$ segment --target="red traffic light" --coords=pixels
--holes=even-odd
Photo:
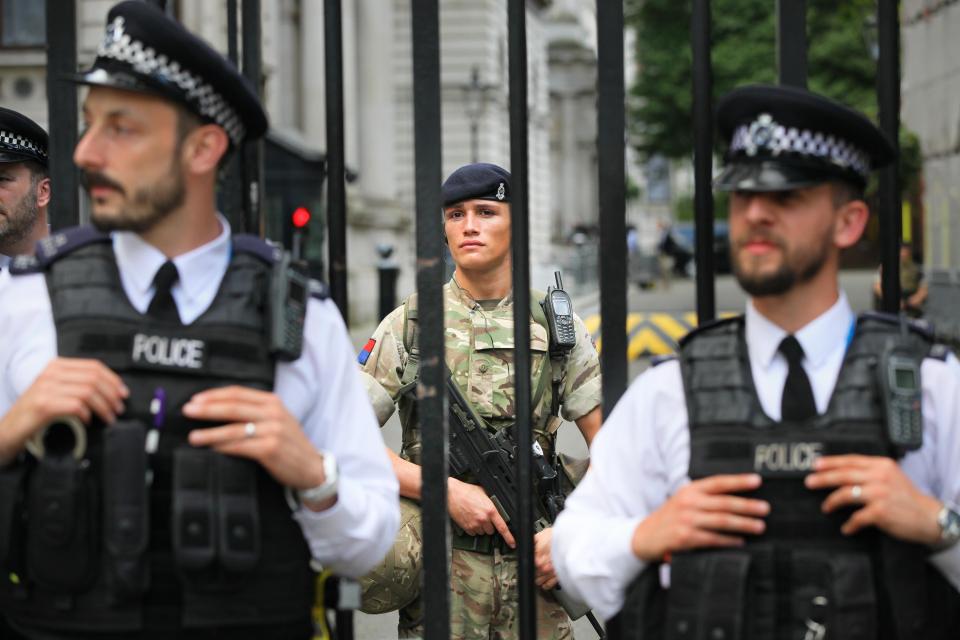
[[[311,213],[306,207],[299,207],[292,213],[292,223],[297,228],[305,228],[311,219]]]

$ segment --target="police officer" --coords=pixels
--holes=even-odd
[[[47,159],[48,137],[46,132],[32,120],[15,111],[0,107],[0,270],[6,269],[12,255],[32,253],[35,242],[48,234],[47,208],[50,198],[50,184]]]
[[[478,162],[458,169],[442,184],[443,228],[456,271],[444,288],[447,365],[465,397],[493,429],[503,429],[515,423],[512,366],[514,304],[512,300],[510,174],[499,166]],[[400,607],[400,637],[410,637],[422,633],[418,594],[420,551],[418,502],[421,489],[421,437],[413,408],[418,352],[416,341],[416,296],[385,317],[359,357],[367,390],[382,426],[399,406],[404,438],[400,455],[389,452],[400,483],[405,523],[398,540],[382,566],[364,580],[366,610],[373,613]],[[457,478],[448,479],[448,509],[453,522],[451,586],[451,635],[455,638],[516,637],[517,593],[516,541],[494,505],[479,485]],[[530,323],[533,385],[555,367],[566,369],[557,391],[565,418],[575,421],[588,445],[599,428],[601,394],[598,357],[590,337],[579,318],[575,318],[577,344],[563,362],[550,363],[546,323],[523,310]],[[562,608],[551,598],[538,591],[538,630],[541,638],[572,637],[570,622]],[[561,418],[551,414],[552,385],[547,377],[543,394],[534,406],[533,430],[549,457]],[[549,557],[551,529],[537,534],[535,550],[538,586],[550,589],[557,584]],[[531,300],[537,305],[544,295],[531,292]]]
[[[0,607],[19,630],[36,638],[311,638],[316,564],[352,577],[366,572],[382,557],[398,529],[397,486],[355,367],[348,337],[335,305],[286,262],[282,252],[253,236],[235,236],[215,207],[216,172],[228,152],[266,132],[267,119],[253,90],[223,57],[148,2],[120,2],[108,13],[106,34],[92,68],[77,79],[90,87],[83,104],[84,133],[75,150],[96,227],[58,233],[39,244],[36,258],[17,258],[0,292],[0,464]]]
[[[683,340],[676,359],[651,368],[635,381],[609,417],[592,449],[592,466],[555,525],[553,557],[561,582],[607,619],[617,613],[623,638],[634,628],[649,632],[642,637],[750,639],[842,637],[846,639],[955,637],[960,565],[960,517],[960,362],[926,335],[895,316],[855,316],[838,284],[838,254],[859,240],[870,215],[862,195],[870,170],[892,162],[894,153],[885,137],[863,115],[802,89],[749,85],[731,92],[718,105],[719,128],[730,145],[725,168],[715,182],[716,189],[731,192],[729,218],[734,274],[750,298],[745,315],[702,327]]]

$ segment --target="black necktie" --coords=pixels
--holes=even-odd
[[[160,321],[180,323],[180,317],[174,300],[171,293],[172,286],[178,280],[179,276],[177,269],[172,261],[167,261],[158,270],[154,278],[155,293],[146,314]]]
[[[788,335],[780,344],[779,349],[784,355],[788,363],[788,374],[785,382],[782,399],[782,421],[786,422],[803,421],[817,415],[816,405],[809,379],[801,364],[804,353],[802,347],[793,335]]]

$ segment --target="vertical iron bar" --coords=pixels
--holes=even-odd
[[[263,139],[244,143],[242,168],[244,227],[244,231],[264,236],[264,231],[261,216],[261,204],[263,196]],[[260,0],[242,0],[242,71],[258,96],[262,97],[262,74],[261,51],[262,45]]]
[[[332,298],[340,310],[345,322],[349,323],[347,289],[345,157],[344,144],[344,109],[341,0],[324,0],[324,29],[326,92],[326,124],[328,180],[327,207],[328,223],[329,281]]]
[[[239,59],[238,32],[239,30],[237,10],[237,0],[227,0],[227,30],[228,58],[238,69],[240,68]]]
[[[422,510],[423,562],[422,585],[425,639],[430,640],[446,640],[450,637],[449,582],[448,564],[450,557],[449,522],[447,511],[448,443],[447,400],[444,380],[443,249],[440,188],[442,176],[442,157],[439,10],[438,0],[418,0],[411,3],[411,16],[413,55],[413,73],[417,264],[418,311],[420,360],[417,410],[422,431]]]
[[[713,238],[714,215],[712,189],[712,150],[713,126],[711,51],[711,17],[709,0],[694,0],[692,13],[691,30],[693,57],[693,91],[695,206],[695,244],[698,324],[702,324],[715,318],[716,313],[715,304]]]
[[[511,221],[514,316],[514,333],[516,432],[518,449],[517,464],[519,521],[515,530],[517,543],[519,615],[517,635],[521,638],[536,638],[535,578],[533,558],[532,433],[531,425],[530,342],[529,312],[530,306],[529,241],[528,103],[527,84],[526,0],[508,0],[508,41],[510,140],[512,188],[511,205]]]
[[[243,153],[242,149],[236,149],[231,155],[227,162],[223,178],[222,188],[219,193],[219,204],[232,229],[239,233],[244,230],[246,219],[244,211]],[[238,0],[227,0],[226,4],[227,14],[227,30],[228,58],[238,70],[241,68],[239,56],[239,35]]]
[[[78,177],[72,158],[77,138],[78,123],[77,110],[77,85],[63,81],[63,76],[77,72],[76,0],[54,2],[47,0],[46,7],[47,72],[46,79],[48,102],[48,161],[52,187],[48,215],[51,228],[57,230],[79,224],[78,187]]]
[[[899,160],[900,60],[898,2],[894,0],[878,0],[878,35],[879,53],[877,83],[880,128],[886,134],[896,150],[896,156]],[[882,271],[882,307],[885,312],[899,313],[901,296],[900,283],[899,246],[902,235],[902,228],[898,163],[896,159],[891,165],[880,172],[879,190],[879,215]]]
[[[806,26],[806,0],[777,0],[777,50],[778,76],[780,84],[789,85],[803,88],[807,87],[807,49]]]
[[[626,300],[627,292],[626,279],[625,160],[624,18],[623,3],[597,1],[598,60],[598,152],[600,233],[604,256],[601,262],[600,281],[601,311],[601,333],[603,337],[603,354],[601,359],[604,415],[608,415],[626,388],[627,378]]]

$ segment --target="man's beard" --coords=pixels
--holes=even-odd
[[[13,208],[9,209],[0,205],[0,212],[6,216],[0,219],[0,253],[4,253],[16,246],[25,239],[33,232],[39,214],[37,194],[35,185],[31,182],[30,188]]]
[[[98,215],[95,211],[91,211],[91,222],[102,232],[116,231],[130,231],[138,233],[148,231],[178,208],[182,206],[185,200],[186,191],[181,166],[175,160],[169,172],[152,186],[139,188],[128,199],[120,214],[113,216]],[[125,196],[126,192],[122,186],[98,172],[83,172],[81,177],[83,185],[89,191],[92,186],[109,186]]]
[[[742,265],[738,256],[743,243],[739,242],[731,246],[731,261],[735,277],[743,290],[753,297],[760,297],[782,295],[797,285],[810,281],[821,271],[827,261],[829,249],[828,237],[825,233],[821,241],[814,243],[811,251],[799,251],[789,252],[782,241],[772,238],[765,238],[769,241],[775,242],[783,253],[784,258],[778,269],[771,273],[757,274],[748,272]]]

